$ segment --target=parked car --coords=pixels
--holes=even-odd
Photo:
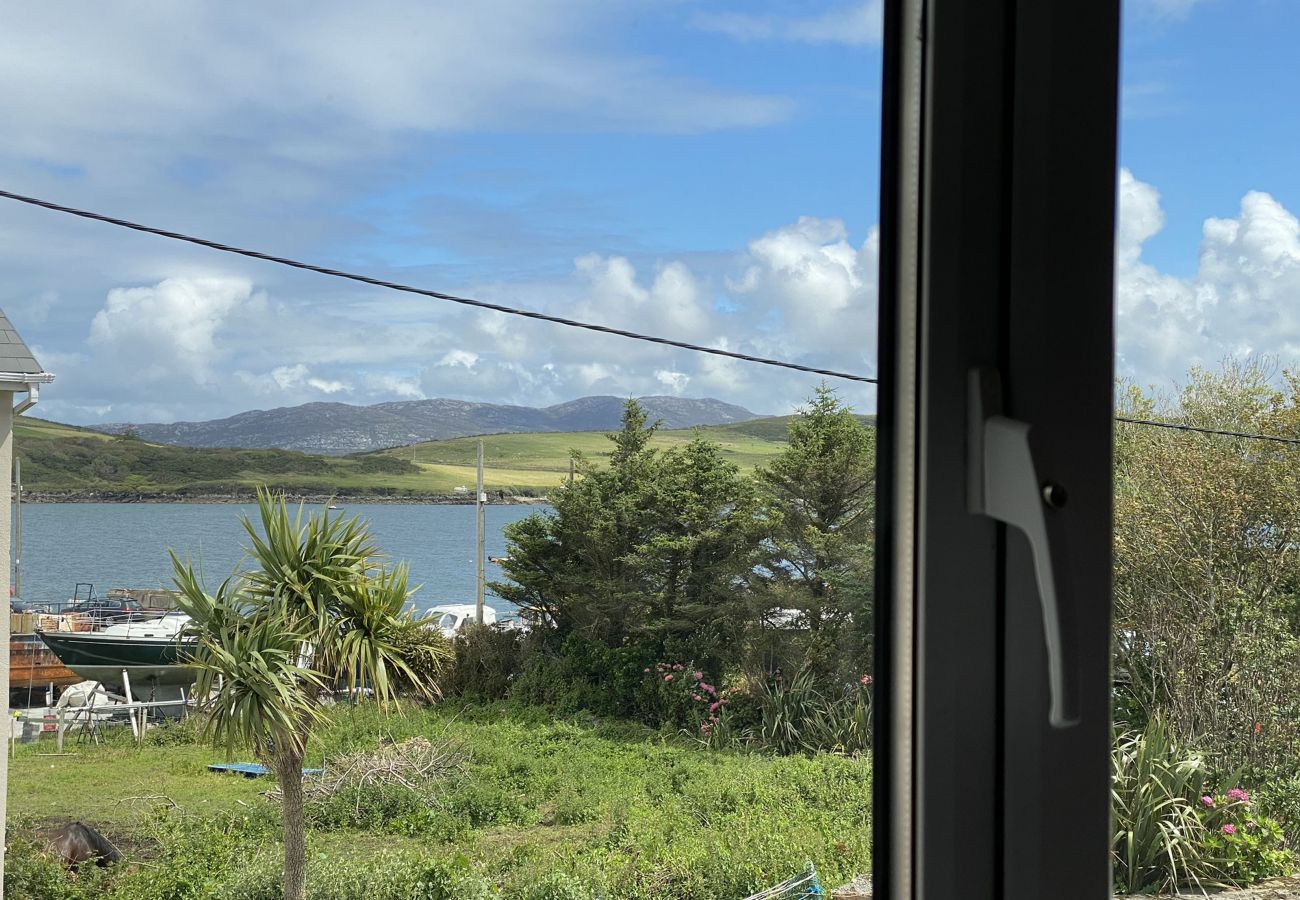
[[[130,598],[93,598],[72,604],[60,610],[60,614],[78,614],[86,616],[94,625],[106,625],[146,620],[158,617],[156,612],[144,609],[138,601]]]

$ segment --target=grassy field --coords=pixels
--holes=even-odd
[[[869,870],[870,761],[836,756],[786,757],[708,751],[685,739],[628,725],[586,720],[554,721],[546,714],[460,705],[381,718],[372,707],[340,708],[312,747],[310,764],[420,736],[447,747],[458,760],[454,770],[413,790],[362,789],[313,806],[309,814],[314,898],[501,897],[537,900],[603,897],[652,899],[738,897],[785,879],[813,861],[829,887]],[[103,897],[274,898],[278,871],[277,808],[261,794],[269,782],[208,773],[206,763],[224,759],[184,727],[154,732],[138,750],[119,737],[112,747],[70,744],[71,756],[49,757],[47,744],[20,746],[11,768],[9,811],[12,833],[7,895],[57,900]],[[129,853],[128,863],[69,892],[39,850],[41,833],[70,818],[96,825]],[[186,867],[204,872],[197,887]],[[551,893],[536,893],[541,884],[557,886]]]
[[[567,475],[571,450],[577,450],[598,463],[609,458],[612,445],[603,432],[504,434],[426,442],[365,455],[413,462],[448,490],[474,484],[478,439],[484,442],[485,478],[498,484],[540,490],[558,485]],[[737,425],[660,431],[651,444],[662,449],[684,446],[698,435],[719,444],[724,457],[746,471],[768,462],[784,449],[788,418]]]
[[[206,449],[162,446],[22,416],[15,427],[15,452],[22,459],[24,487],[37,492],[154,496],[163,495],[217,495],[249,491],[261,484],[288,491],[323,495],[415,497],[453,494],[459,487],[473,488],[477,437],[444,440],[346,457],[330,457],[278,450]],[[570,449],[579,450],[597,462],[608,457],[611,445],[602,432],[485,435],[486,489],[510,494],[543,495],[567,477]],[[658,432],[653,445],[664,448],[682,446],[698,434],[720,444],[724,456],[746,471],[767,462],[784,449],[789,419],[785,417],[728,425]]]

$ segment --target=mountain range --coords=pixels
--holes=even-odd
[[[112,434],[131,433],[153,443],[195,447],[278,448],[335,456],[435,440],[484,434],[610,430],[619,426],[625,400],[614,396],[592,396],[542,408],[469,402],[450,398],[388,402],[365,406],[333,402],[318,402],[267,410],[252,410],[222,419],[195,422],[120,424],[97,425],[95,429]],[[749,410],[711,398],[694,399],[664,396],[637,398],[651,420],[661,420],[664,428],[685,428],[700,425],[717,425],[761,418]]]

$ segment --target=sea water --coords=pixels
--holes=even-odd
[[[173,588],[169,549],[195,564],[210,591],[239,567],[249,565],[244,550],[250,543],[240,519],[247,516],[257,525],[256,505],[179,503],[26,503],[22,511],[21,596],[26,602],[63,603],[72,598],[76,582],[93,584],[98,596],[115,587],[144,588]],[[379,548],[393,561],[409,565],[411,587],[420,586],[412,600],[422,609],[445,603],[474,603],[475,591],[475,508],[471,505],[393,504],[340,504],[341,508],[329,515],[360,516],[369,526]],[[488,505],[485,510],[485,543],[487,556],[504,556],[508,547],[502,531],[507,524],[546,509],[538,506]],[[499,617],[511,614],[514,608],[492,594],[489,587],[487,603],[497,609]],[[486,563],[487,581],[504,577],[499,566]]]

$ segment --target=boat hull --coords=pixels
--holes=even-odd
[[[66,667],[80,677],[112,686],[123,686],[123,671],[129,679],[134,693],[138,694],[143,686],[188,685],[196,679],[194,669],[184,663],[186,652],[193,642],[172,638],[126,638],[95,633],[61,632],[38,632],[41,638]]]
[[[15,634],[10,640],[10,687],[12,691],[42,689],[51,684],[57,687],[63,687],[83,680],[73,672],[34,634]]]

